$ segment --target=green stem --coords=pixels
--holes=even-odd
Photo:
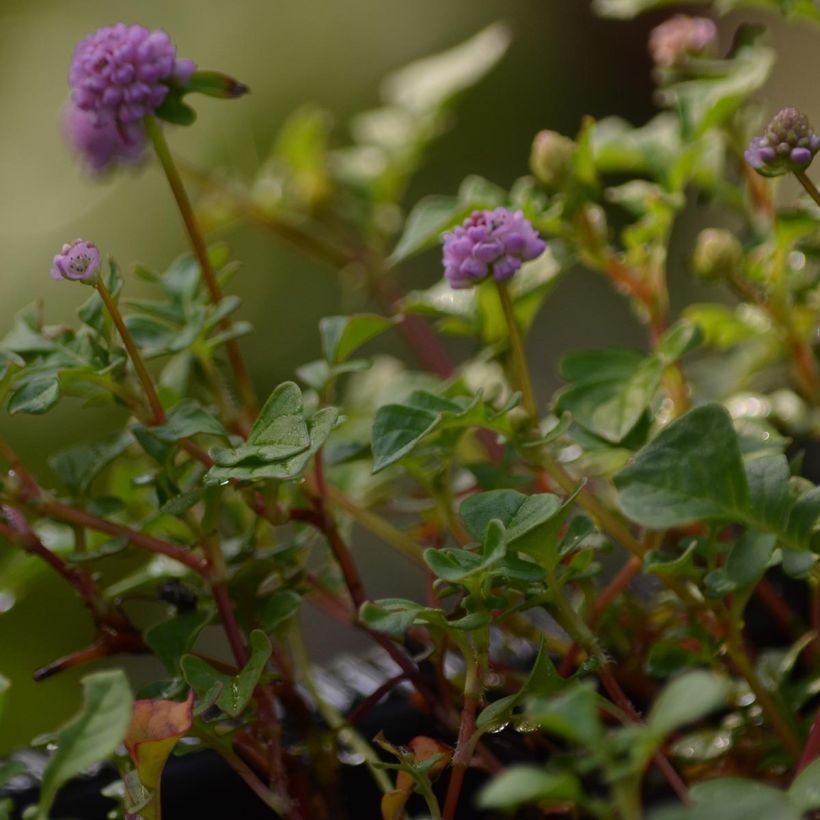
[[[173,194],[187,231],[195,255],[199,263],[203,279],[212,305],[218,305],[222,299],[221,287],[208,255],[206,243],[183,182],[172,156],[159,124],[155,118],[148,116],[145,120],[146,129]],[[250,421],[255,417],[257,409],[257,400],[250,377],[236,339],[229,339],[226,343],[226,349],[239,393]],[[231,322],[226,317],[220,323],[220,327],[226,331],[230,330]]]
[[[330,729],[340,735],[344,733],[345,739],[355,751],[361,754],[376,784],[383,794],[392,790],[392,785],[388,776],[379,766],[380,760],[371,746],[351,724],[330,704],[322,698],[315,683],[303,638],[299,628],[296,624],[291,630],[291,645],[293,656],[300,674],[301,680]]]
[[[795,761],[800,760],[803,749],[801,742],[790,722],[786,719],[759,677],[748,657],[743,647],[742,637],[731,618],[729,620],[725,645],[727,654],[738,671],[748,684],[769,724],[780,739],[790,757]]]
[[[521,332],[515,314],[507,282],[496,280],[496,285],[509,335],[510,348],[519,388],[522,395],[522,405],[529,416],[536,422],[538,417],[537,406],[534,395]]]
[[[804,171],[797,171],[793,173],[805,190],[818,206],[820,206],[820,191],[813,182],[806,174]]]
[[[125,323],[122,315],[116,302],[100,277],[95,283],[95,287],[111,317],[129,356],[142,386],[153,416],[152,420],[154,425],[162,424],[165,420],[165,413],[150,375]]]
[[[425,567],[423,556],[423,548],[410,537],[379,515],[359,505],[339,490],[331,485],[327,485],[327,498],[330,502],[348,515],[357,523],[421,567]]]

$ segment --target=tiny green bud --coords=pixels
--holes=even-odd
[[[702,231],[698,236],[692,262],[693,271],[699,277],[705,280],[714,280],[730,277],[739,270],[743,259],[743,251],[739,241],[731,232],[725,229],[708,228]]]
[[[543,185],[549,189],[557,190],[563,187],[572,174],[574,157],[576,150],[576,146],[573,140],[554,131],[544,130],[538,133],[533,142],[530,158],[530,167],[533,174]]]

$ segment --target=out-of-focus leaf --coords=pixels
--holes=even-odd
[[[355,315],[326,317],[320,320],[319,328],[324,356],[330,364],[338,364],[343,362],[362,345],[386,331],[396,324],[397,320],[373,314],[353,314]]]
[[[90,675],[83,679],[84,697],[83,707],[78,715],[58,731],[54,739],[57,750],[50,759],[43,774],[40,798],[34,820],[48,820],[52,804],[60,787],[93,764],[113,754],[124,738],[131,718],[133,698],[125,674],[122,670],[109,670]]]
[[[713,673],[702,670],[693,670],[677,678],[667,685],[657,698],[650,711],[647,720],[648,729],[661,738],[684,725],[701,719],[725,704],[729,693],[727,681]]]
[[[465,42],[443,53],[422,59],[406,66],[387,76],[383,82],[382,91],[385,100],[413,112],[422,113],[441,106],[454,96],[475,84],[498,62],[507,50],[511,38],[509,30],[502,24],[496,23],[489,26]]]
[[[518,807],[546,800],[573,802],[580,796],[580,783],[575,775],[568,771],[551,772],[534,766],[520,764],[511,767],[495,777],[480,792],[477,799],[478,808],[502,810],[509,813]]]
[[[118,456],[124,452],[133,440],[131,434],[126,432],[106,437],[98,441],[80,444],[59,452],[49,458],[49,464],[59,478],[73,494],[84,495],[94,478]]]

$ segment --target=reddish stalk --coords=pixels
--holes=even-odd
[[[807,739],[795,771],[795,777],[801,773],[806,767],[816,759],[820,757],[820,710],[819,708]]]
[[[94,643],[86,648],[70,653],[36,670],[33,674],[34,681],[40,682],[59,673],[101,658],[124,653],[133,654],[146,654],[151,651],[145,644],[140,633],[135,628],[113,630],[101,628]]]
[[[84,511],[75,509],[61,502],[43,496],[33,499],[27,499],[37,511],[68,524],[76,525],[115,536],[125,536],[133,546],[151,553],[164,555],[184,565],[207,580],[210,576],[211,568],[207,559],[181,546],[92,515]]]
[[[454,820],[457,809],[466,772],[470,765],[478,738],[475,723],[477,710],[480,698],[475,692],[465,696],[459,727],[459,732],[456,749],[452,761],[452,768],[442,816],[443,820]]]

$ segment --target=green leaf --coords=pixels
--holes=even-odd
[[[817,758],[805,768],[794,780],[788,790],[788,796],[801,812],[807,812],[820,809],[820,758]]]
[[[528,701],[525,713],[529,719],[539,724],[549,733],[558,735],[581,745],[593,747],[600,741],[603,732],[598,713],[598,707],[594,683],[587,681],[570,684],[562,693],[550,698],[533,698]]]
[[[182,91],[178,89],[170,89],[164,100],[154,111],[155,116],[160,119],[175,125],[187,126],[192,124],[196,119],[196,112],[182,100]]]
[[[439,243],[444,232],[463,221],[474,208],[472,203],[465,204],[455,197],[431,196],[423,199],[416,204],[406,220],[404,230],[390,257],[390,262],[395,265],[423,251],[433,247]]]
[[[23,386],[13,392],[9,400],[8,410],[12,414],[20,413],[43,414],[52,408],[59,400],[61,393],[59,381],[55,374],[48,376],[39,376],[26,381]]]
[[[747,460],[745,464],[746,477],[749,488],[750,508],[755,520],[762,522],[767,528],[777,532],[783,531],[789,518],[791,508],[794,503],[789,486],[790,471],[786,457],[780,453]]]
[[[677,4],[678,0],[593,0],[593,7],[596,13],[602,16],[627,19],[634,17],[646,11],[664,6]],[[698,0],[703,3],[708,3],[710,0]]]
[[[505,526],[507,545],[531,554],[542,555],[552,551],[557,533],[557,526],[552,526],[565,506],[559,497],[548,493],[525,495],[514,490],[502,489],[472,495],[462,503],[459,512],[467,528],[473,536],[480,540],[484,538],[490,522],[496,518]]]
[[[638,423],[660,386],[664,365],[657,357],[644,357],[634,351],[612,349],[570,354],[562,359],[561,374],[573,383],[558,393],[557,410],[570,412],[577,423],[614,445],[620,443]]]
[[[83,707],[78,715],[58,731],[54,739],[57,749],[49,761],[43,774],[40,799],[34,820],[48,820],[51,806],[60,787],[92,765],[111,756],[123,740],[131,720],[133,699],[125,673],[121,670],[109,670],[89,675],[83,679],[84,697]]]
[[[489,26],[465,42],[447,51],[412,63],[387,76],[382,84],[382,92],[386,101],[416,114],[420,114],[444,105],[454,96],[475,84],[499,61],[508,48],[511,38],[510,32],[504,24],[496,23]]]
[[[185,613],[161,622],[153,626],[146,631],[144,637],[147,644],[172,675],[179,675],[181,657],[190,652],[203,628],[209,623],[213,615],[208,609]]]
[[[509,720],[515,708],[523,699],[527,695],[532,693],[536,690],[542,693],[549,690],[554,685],[561,685],[563,682],[550,658],[542,639],[537,655],[527,679],[516,693],[499,699],[488,704],[479,714],[476,720],[476,727],[483,732],[490,731],[503,725]]]
[[[282,589],[265,598],[259,609],[259,616],[262,627],[266,633],[273,633],[292,620],[299,610],[302,602],[301,596],[292,590]]]
[[[166,421],[162,424],[151,428],[154,435],[163,441],[173,442],[199,434],[204,434],[227,438],[227,433],[221,423],[210,413],[197,402],[191,399],[182,399],[168,414]]]
[[[5,702],[8,691],[12,683],[7,678],[0,674],[0,720],[2,720],[3,711],[5,706]],[[1,781],[0,785],[2,785]]]
[[[664,529],[703,520],[743,521],[748,511],[749,491],[735,431],[727,411],[718,404],[708,404],[690,411],[661,431],[655,439],[637,453],[632,462],[615,477],[622,509],[632,520],[651,528]]]
[[[272,652],[271,642],[262,630],[254,630],[250,636],[250,658],[247,665],[234,677],[217,671],[205,661],[194,655],[184,655],[181,660],[181,667],[184,678],[197,694],[198,699],[206,699],[216,694],[215,700],[220,709],[229,716],[235,718],[239,717],[248,705]]]
[[[547,800],[574,802],[580,797],[580,784],[576,776],[568,771],[552,772],[533,766],[520,764],[512,766],[496,776],[482,788],[477,798],[477,806],[482,809],[494,809],[511,812],[520,806]]]
[[[383,599],[373,602],[369,601],[364,603],[360,609],[359,615],[363,624],[376,631],[385,633],[397,638],[402,638],[415,621],[417,616],[424,608],[415,602],[410,600],[394,598],[395,599]]]
[[[389,404],[379,408],[374,419],[372,431],[373,471],[375,473],[398,461],[412,450],[422,438],[436,428],[441,419],[440,414],[407,405]]]
[[[232,449],[214,448],[211,454],[217,466],[208,473],[208,480],[213,483],[234,478],[244,480],[267,477],[286,478],[298,474],[305,460],[315,449],[318,437],[324,429],[331,414],[333,419],[326,433],[335,421],[336,411],[326,407],[315,414],[309,425],[305,417],[301,390],[294,382],[285,382],[277,387],[265,403],[244,444]]]
[[[239,448],[235,451],[213,451],[212,454],[218,466],[212,467],[206,475],[206,483],[215,484],[230,480],[251,481],[265,479],[290,480],[299,477],[304,471],[313,457],[324,444],[337,421],[338,413],[337,409],[332,407],[323,407],[316,412],[307,423],[309,444],[307,448],[286,457],[269,458],[270,450],[266,447],[255,448],[249,447]],[[227,462],[229,466],[221,466],[220,462]],[[242,454],[241,458],[236,457],[237,452]],[[275,446],[273,452],[279,452]]]
[[[792,543],[804,546],[808,546],[820,520],[820,487],[815,487],[797,498],[792,507],[790,512],[787,529],[787,534]]]
[[[84,495],[95,477],[109,464],[126,450],[133,440],[129,432],[124,432],[93,442],[83,443],[57,453],[49,457],[49,464],[59,478],[73,495]]]
[[[749,586],[758,582],[770,565],[777,539],[775,535],[749,530],[734,544],[729,554],[725,567],[726,576],[734,588]]]
[[[212,97],[224,99],[232,99],[248,93],[248,87],[231,77],[219,72],[208,70],[196,70],[184,87],[185,93],[200,93]]]
[[[659,739],[689,723],[697,721],[726,704],[729,692],[727,681],[713,673],[702,670],[693,670],[677,678],[667,685],[654,702],[647,719],[648,727]]]
[[[349,316],[334,316],[321,319],[319,326],[323,352],[326,359],[331,365],[342,363],[356,350],[363,344],[394,326],[397,320],[372,314],[356,314]]]
[[[304,416],[301,390],[294,382],[284,382],[273,391],[261,410],[248,436],[248,443],[269,448],[268,458],[288,457],[308,447],[311,442]]]
[[[791,802],[786,793],[763,783],[741,778],[721,778],[695,784],[689,792],[694,804],[688,808],[677,808],[652,813],[651,820],[745,820],[761,818],[768,820],[801,820],[803,815]]]

